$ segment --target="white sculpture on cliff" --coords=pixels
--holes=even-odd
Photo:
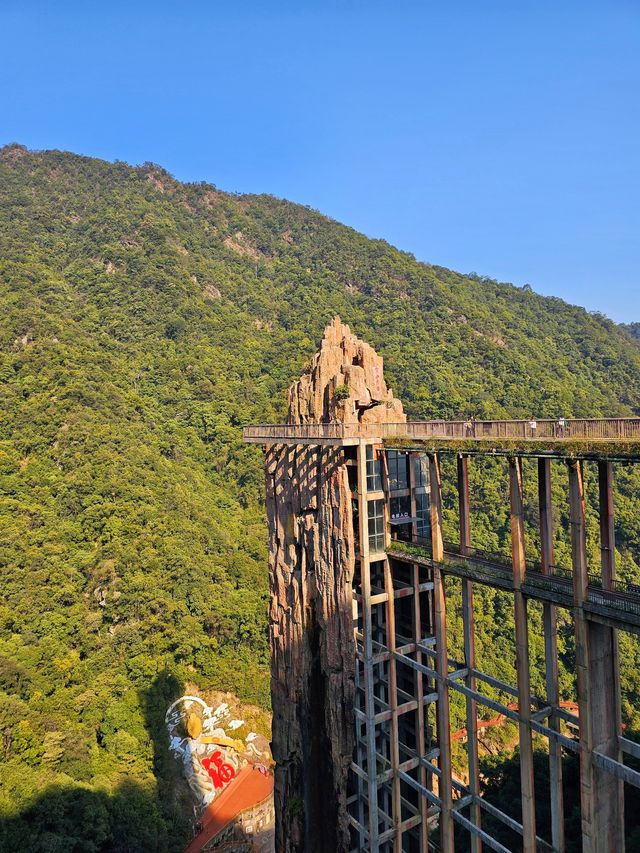
[[[213,709],[198,696],[186,695],[172,703],[166,712],[165,721],[169,736],[169,749],[182,764],[185,777],[198,805],[203,808],[213,802],[245,765],[259,763],[268,765],[270,761],[270,750],[265,738],[250,731],[243,740],[233,736],[244,724],[243,720],[231,719],[228,703],[222,703]]]

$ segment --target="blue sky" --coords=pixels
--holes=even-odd
[[[425,261],[530,286],[624,321],[640,320],[640,3],[635,0],[530,0],[499,2],[473,0],[262,2],[135,2],[0,0],[0,144],[15,140],[33,148],[58,148],[110,159],[157,162],[182,180],[208,180],[227,190],[271,193],[311,206],[372,236],[381,237]]]

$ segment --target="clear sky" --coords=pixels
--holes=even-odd
[[[640,320],[640,0],[424,0],[416,2],[370,0],[209,1],[85,0],[0,0],[0,145],[13,140],[34,148],[56,148],[135,163],[156,161],[181,180],[208,180],[227,190],[271,193],[311,206],[372,236],[381,237],[425,261],[530,286],[624,321]]]

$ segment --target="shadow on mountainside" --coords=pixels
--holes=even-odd
[[[165,722],[166,712],[171,703],[184,694],[184,686],[172,672],[164,671],[157,676],[148,688],[139,691],[139,701],[144,715],[146,728],[153,746],[153,771],[156,782],[156,795],[170,838],[179,838],[188,841],[191,836],[191,819],[195,818],[192,799],[178,763],[169,751],[169,735]]]
[[[182,851],[192,837],[188,813],[180,800],[179,770],[168,752],[168,737],[163,717],[169,704],[182,693],[182,686],[176,677],[166,672],[159,675],[148,688],[139,692],[147,730],[153,744],[155,780],[146,785],[136,781],[124,779],[114,792],[107,792],[84,786],[70,779],[68,787],[56,785],[47,788],[19,815],[0,817],[0,853],[172,853]]]
[[[153,792],[134,782],[123,782],[113,795],[82,787],[49,787],[21,815],[0,820],[0,852],[5,853],[97,853],[138,853],[142,851],[155,851],[159,853],[170,850],[166,825]]]

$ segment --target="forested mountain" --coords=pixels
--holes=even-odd
[[[162,719],[168,700],[181,685],[234,691],[242,699],[268,706],[267,591],[261,452],[241,443],[241,424],[283,419],[286,389],[315,350],[325,325],[336,312],[385,357],[386,377],[412,417],[596,416],[640,413],[640,348],[627,332],[605,318],[511,285],[431,266],[301,206],[266,196],[231,195],[206,184],[181,184],[153,163],[136,168],[58,152],[33,153],[15,144],[0,150],[0,768],[0,843],[23,837],[23,850],[179,850],[187,830],[171,791],[172,771],[162,741]],[[640,518],[630,502],[640,483],[631,470],[619,482],[623,524],[619,539],[623,572],[636,573],[635,555],[640,553]],[[505,617],[496,611],[479,628],[489,664],[504,654],[498,641],[493,652],[494,620],[505,631]],[[483,523],[481,490],[475,495],[480,537],[495,524],[488,509]]]

